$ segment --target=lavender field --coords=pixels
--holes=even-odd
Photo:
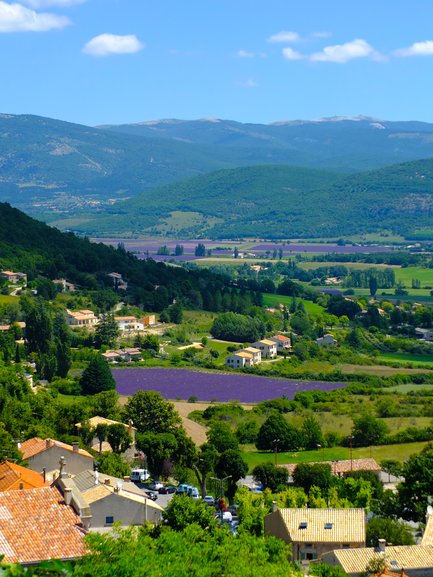
[[[160,392],[165,398],[172,400],[186,400],[194,395],[200,401],[213,401],[224,402],[235,400],[245,403],[255,403],[284,396],[292,400],[296,392],[312,390],[330,390],[345,387],[344,383],[319,382],[311,381],[298,381],[283,379],[260,377],[250,375],[205,372],[181,369],[143,368],[124,368],[112,370],[118,393],[122,395],[131,395],[140,390],[151,390]]]

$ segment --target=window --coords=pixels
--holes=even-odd
[[[332,529],[333,525],[332,523],[328,522],[326,524],[325,522],[325,527],[323,528],[328,529]]]
[[[105,520],[106,525],[113,524],[114,520],[114,517],[112,516],[107,516]]]
[[[299,525],[299,529],[307,529],[308,525],[308,523],[306,522],[300,522]]]
[[[348,549],[350,548],[350,544],[346,543],[343,543],[343,549]]]

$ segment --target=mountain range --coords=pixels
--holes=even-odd
[[[37,116],[1,114],[0,119],[0,201],[7,201],[35,216],[64,228],[92,234],[167,234],[220,237],[259,236],[281,237],[339,235],[388,229],[405,235],[419,228],[433,228],[431,195],[433,143],[433,124],[418,122],[393,122],[361,117],[282,122],[266,125],[241,123],[217,119],[205,119],[192,121],[162,120],[115,126],[89,127]]]

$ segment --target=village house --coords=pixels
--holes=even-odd
[[[428,329],[424,328],[415,328],[415,337],[420,340],[422,340],[428,342],[433,342],[433,330]]]
[[[44,481],[43,476],[36,472],[27,468],[5,460],[0,465],[0,491],[7,491],[39,488],[45,486],[46,482]]]
[[[106,361],[110,363],[119,362],[126,362],[137,361],[142,360],[142,351],[138,348],[123,348],[125,349],[108,350],[101,355]]]
[[[345,573],[351,577],[359,577],[364,573],[367,566],[372,560],[380,559],[384,559],[388,570],[396,573],[400,576],[405,574],[409,577],[431,577],[433,574],[433,547],[422,545],[391,546],[386,544],[384,539],[380,539],[378,547],[363,548],[346,550],[334,550],[323,555],[320,560],[328,565],[340,567]]]
[[[119,523],[124,527],[143,525],[147,522],[157,523],[162,520],[163,509],[146,496],[145,492],[127,479],[121,479],[90,470],[86,470],[72,478],[63,473],[56,481],[56,485],[64,496],[66,502],[70,503],[78,515],[87,519],[87,526],[90,531],[98,531],[112,527],[114,523]]]
[[[252,344],[252,348],[253,347],[261,351],[262,358],[271,359],[277,357],[277,346],[275,342],[269,339],[263,339]]]
[[[56,279],[52,281],[54,282],[53,283],[60,287],[63,292],[75,292],[77,289],[75,284],[69,282],[65,279]]]
[[[316,339],[316,344],[321,347],[326,346],[324,347],[331,346],[335,346],[337,345],[337,341],[332,334],[328,333],[324,335],[323,336]]]
[[[119,332],[139,331],[144,330],[144,323],[138,320],[133,316],[115,316],[114,319],[118,326]]]
[[[66,459],[68,470],[71,474],[76,474],[89,468],[93,468],[94,460],[91,454],[84,450],[79,448],[78,443],[71,445],[52,439],[43,439],[35,437],[19,444],[18,448],[23,455],[23,459],[29,463],[29,468],[42,474],[46,480],[51,480],[57,476],[60,470],[61,459]]]
[[[17,325],[18,326],[24,331],[26,327],[26,323],[24,322],[15,322],[15,323],[3,325],[0,325],[0,332],[6,332],[13,328],[13,325]]]
[[[286,508],[278,509],[274,503],[274,511],[265,517],[265,530],[266,534],[279,538],[292,546],[293,561],[314,560],[335,549],[348,549],[352,551],[356,548],[365,547],[366,537],[366,516],[363,508],[331,509]]]
[[[16,490],[0,492],[0,555],[4,555],[3,562],[29,565],[53,559],[72,560],[80,558],[87,552],[84,541],[85,531],[82,521],[72,508],[65,503],[57,489],[53,487],[42,487],[40,488]]]
[[[6,278],[9,283],[15,284],[20,282],[24,284],[25,286],[27,283],[27,274],[21,272],[5,271],[0,271],[0,277]]]
[[[132,426],[132,421],[130,420],[128,424],[122,423],[121,422],[99,416],[95,416],[82,423],[76,423],[75,426],[79,434],[84,425],[90,428],[91,431],[95,431],[98,425],[103,425],[108,426],[121,424],[127,429],[130,436],[133,444],[135,443],[136,428]],[[92,449],[99,452],[102,451],[112,451],[111,447],[107,441],[100,442],[99,438],[96,435],[91,442],[90,445]]]
[[[252,354],[244,351],[237,351],[226,357],[225,362],[226,366],[233,368],[237,368],[252,367],[254,364],[254,358]]]
[[[267,339],[273,342],[277,345],[277,352],[281,352],[289,350],[291,347],[291,338],[283,335],[276,335],[271,337]]]
[[[68,325],[72,327],[91,327],[95,325],[99,322],[99,318],[95,315],[93,311],[84,309],[77,312],[73,312],[68,310],[66,312],[66,320]]]

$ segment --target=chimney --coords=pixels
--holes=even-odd
[[[384,553],[385,552],[386,540],[384,539],[378,539],[378,545],[379,551]]]
[[[278,509],[277,501],[272,501],[272,512],[276,512]]]
[[[23,490],[24,488],[23,482],[21,481],[20,480],[19,486],[19,490]]]
[[[91,523],[92,515],[82,515],[80,516],[83,527],[86,530],[84,531],[88,531],[90,527]]]
[[[79,450],[79,443],[77,442],[73,442],[72,447],[74,452],[78,452]]]
[[[45,441],[46,445],[46,449],[49,449],[51,446],[51,439],[46,439]]]
[[[43,467],[42,471],[44,482],[45,484],[46,482],[46,467]]]
[[[111,479],[107,478],[104,480],[104,484],[110,486],[110,480]]]
[[[130,480],[130,476],[124,476],[123,478],[124,482],[130,482],[131,478]]]
[[[64,492],[64,494],[65,504],[69,506],[71,504],[72,498],[72,489],[68,487],[65,487]]]

